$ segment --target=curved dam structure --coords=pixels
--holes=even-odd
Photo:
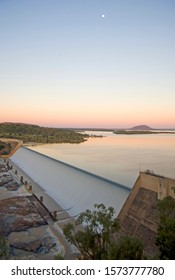
[[[95,175],[75,167],[49,157],[21,146],[11,158],[11,161],[30,177],[35,182],[44,189],[44,191],[60,205],[62,209],[70,209],[67,211],[71,216],[75,216],[87,209],[93,210],[95,204],[103,203],[107,207],[112,206],[115,210],[116,217],[120,211],[130,192],[130,188]]]

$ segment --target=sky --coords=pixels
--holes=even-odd
[[[145,124],[155,128],[175,128],[175,0],[56,0],[0,0],[0,122],[22,122],[54,127],[126,128],[141,124]]]

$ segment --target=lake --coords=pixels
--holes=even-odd
[[[92,131],[86,131],[85,133],[105,136],[101,138],[90,138],[85,142],[78,144],[50,144],[31,146],[30,149],[72,165],[111,180],[130,187],[131,189],[140,172],[148,169],[164,176],[175,178],[175,134],[157,134],[135,135],[116,135],[111,132],[104,132],[100,131],[96,132]]]

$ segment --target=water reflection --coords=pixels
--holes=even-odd
[[[171,134],[130,135],[116,135],[111,132],[102,132],[98,131],[97,134],[106,136],[102,138],[90,138],[86,142],[79,144],[50,144],[31,147],[34,150],[40,152],[49,156],[78,167],[122,184],[132,187],[138,175],[140,170],[145,170],[147,169],[152,170],[156,173],[175,178],[175,135]],[[85,133],[95,134],[93,130]]]

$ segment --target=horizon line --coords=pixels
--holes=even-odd
[[[12,122],[8,121],[6,122],[1,122],[0,125],[5,124],[10,124],[27,125],[31,125],[43,127],[54,128],[62,129],[77,130],[96,130],[107,131],[122,130],[126,130],[136,128],[140,126],[145,126],[148,128],[145,130],[175,130],[175,126],[174,128],[156,128],[150,127],[147,125],[135,125],[131,127],[127,128],[125,127],[119,128],[115,127],[111,128],[107,127],[91,127],[87,126],[83,127],[74,127],[64,126],[66,127],[60,126],[62,127],[55,125],[42,125],[34,123],[16,122]],[[139,129],[137,130],[141,130],[143,129]]]

